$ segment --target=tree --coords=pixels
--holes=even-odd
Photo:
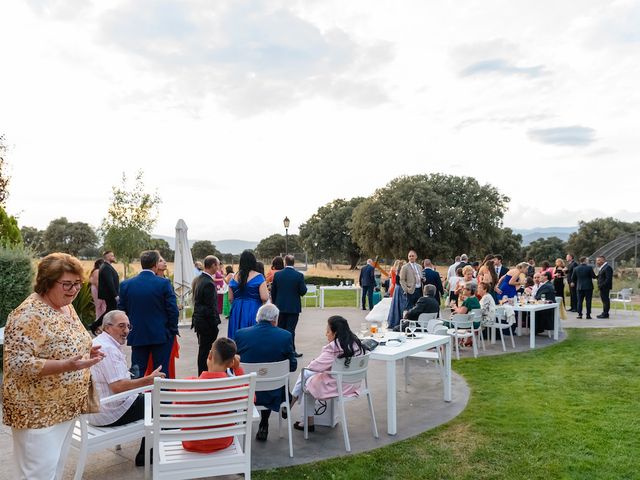
[[[173,262],[175,257],[175,252],[171,249],[169,244],[166,240],[157,238],[151,238],[149,243],[148,250],[158,250],[164,259],[169,262]]]
[[[161,200],[157,193],[146,193],[143,178],[143,173],[140,169],[135,176],[135,183],[132,187],[128,185],[125,173],[122,174],[121,184],[112,187],[112,198],[107,214],[102,223],[101,231],[104,236],[104,244],[106,248],[112,250],[123,261],[125,277],[127,276],[128,265],[146,249],[150,241],[150,233],[157,220],[157,210]]]
[[[514,234],[511,228],[506,227],[497,230],[495,234],[489,239],[488,248],[483,252],[478,252],[478,257],[482,257],[488,253],[499,254],[503,256],[503,261],[505,265],[512,265],[525,260],[522,248],[522,236],[519,234]]]
[[[352,219],[352,235],[356,243],[368,254],[387,257],[404,258],[410,248],[416,249],[418,255],[444,261],[461,252],[487,252],[489,242],[499,229],[509,199],[491,185],[480,185],[474,178],[437,174],[398,177],[363,201],[354,211]]]
[[[566,243],[558,237],[553,236],[546,238],[540,238],[530,243],[525,249],[525,258],[527,259],[534,258],[538,264],[546,259],[552,266],[557,258],[564,258],[566,254]]]
[[[4,246],[8,247],[22,244],[22,237],[15,217],[8,215],[2,206],[0,206],[0,246]]]
[[[32,251],[34,255],[38,256],[42,256],[46,252],[43,239],[44,235],[44,231],[38,229],[34,227],[24,226],[20,230],[23,240],[24,245]]]
[[[362,254],[360,247],[354,240],[352,234],[352,218],[354,209],[364,201],[364,197],[356,197],[349,200],[337,199],[319,208],[305,223],[300,226],[300,239],[306,250],[313,253],[314,257],[321,256],[327,259],[330,265],[332,260],[348,259],[352,270],[354,269]]]
[[[577,257],[584,256],[588,256],[592,254],[601,247],[623,235],[640,231],[640,222],[626,222],[610,217],[605,218],[597,218],[588,222],[580,221],[578,231],[571,234],[567,242],[567,252],[573,254]],[[632,255],[631,251],[628,255]]]
[[[6,200],[8,196],[8,186],[10,178],[6,173],[5,168],[6,166],[5,161],[7,149],[4,135],[0,135],[0,207],[4,207]]]
[[[77,256],[81,250],[94,247],[98,240],[96,233],[87,223],[81,222],[69,222],[65,216],[51,221],[44,233],[42,238],[45,252],[62,252]]]
[[[207,240],[198,240],[192,245],[191,250],[192,256],[194,260],[204,260],[205,257],[209,255],[214,255],[220,259],[222,255],[217,249],[215,245],[211,241]]]
[[[298,235],[293,234],[288,236],[288,241],[285,236],[280,234],[274,234],[261,240],[256,247],[255,252],[257,257],[263,259],[270,259],[276,256],[287,253],[299,253],[303,251]]]

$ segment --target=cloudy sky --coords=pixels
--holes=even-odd
[[[293,233],[322,204],[334,199],[366,196],[398,175],[438,172],[471,176],[494,185],[512,199],[503,223],[516,228],[577,225],[578,220],[610,215],[627,220],[640,220],[637,198],[640,107],[640,4],[636,1],[458,1],[306,0],[302,1],[146,0],[110,1],[60,0],[0,1],[0,134],[6,135],[12,179],[8,209],[22,224],[45,228],[51,219],[61,216],[98,226],[106,212],[112,187],[124,172],[144,171],[147,188],[157,190],[163,201],[155,233],[171,235],[178,217],[188,222],[190,238],[256,240],[282,230],[282,217],[291,217]]]

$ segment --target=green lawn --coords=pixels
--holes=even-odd
[[[325,290],[325,307],[356,307],[356,291],[354,290],[343,291],[335,290]],[[313,307],[315,305],[313,299],[307,301],[307,306]],[[320,293],[318,290],[318,297]],[[318,298],[318,305],[320,304]]]
[[[640,388],[640,327],[631,329],[569,330],[569,339],[556,345],[531,352],[457,361],[453,368],[465,377],[473,392],[465,412],[449,423],[411,439],[370,452],[303,466],[256,472],[255,479],[305,479],[429,479],[623,479],[640,478],[640,417],[639,410]]]

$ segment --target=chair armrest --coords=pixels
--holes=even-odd
[[[144,394],[144,405],[145,403],[144,412],[144,425],[146,429],[150,429],[152,426],[152,396],[150,391]]]
[[[322,373],[306,367],[303,367],[301,371],[302,389],[303,392],[308,393],[308,390],[306,390],[306,384],[305,371],[307,371],[315,373]]]
[[[100,403],[102,404],[117,400],[123,399],[135,394],[135,395],[149,391],[153,389],[153,385],[148,385],[125,391],[107,397],[101,398]]]

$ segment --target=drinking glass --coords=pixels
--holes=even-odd
[[[411,338],[415,337],[415,333],[414,333],[417,328],[417,322],[412,320],[408,322],[408,326],[407,329],[409,333],[409,337]]]
[[[367,322],[362,322],[360,326],[360,332],[362,337],[366,336],[366,335],[369,330],[369,326]]]

